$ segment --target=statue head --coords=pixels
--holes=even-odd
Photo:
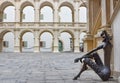
[[[101,34],[101,37],[105,39],[110,40],[113,38],[110,36],[109,35],[107,32],[108,31],[103,30]]]

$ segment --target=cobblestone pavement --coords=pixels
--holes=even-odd
[[[81,56],[81,54],[77,53],[0,53],[0,83],[117,83],[117,79],[114,78],[114,79],[104,82],[91,70],[88,70],[83,73],[82,72],[81,78],[80,78],[77,80],[72,80],[75,75],[77,75],[80,69],[80,67],[81,63],[74,63],[74,59]]]

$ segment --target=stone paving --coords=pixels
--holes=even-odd
[[[119,83],[116,81],[118,80],[114,78],[114,79],[104,82],[91,70],[90,69],[84,72],[78,80],[72,80],[75,75],[77,75],[80,69],[80,67],[81,63],[74,63],[74,59],[77,57],[79,57],[82,55],[79,53],[0,53],[0,83]]]

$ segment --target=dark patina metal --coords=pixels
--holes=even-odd
[[[87,53],[81,57],[80,58],[76,58],[74,61],[75,63],[79,61],[82,63],[83,63],[83,65],[80,71],[77,76],[74,77],[73,80],[77,80],[78,77],[80,77],[81,73],[86,70],[88,69],[87,66],[87,65],[91,67],[98,75],[103,81],[105,81],[109,80],[111,74],[110,65],[110,60],[112,48],[112,46],[111,41],[110,43],[111,38],[107,33],[105,30],[103,32],[102,30],[101,36],[103,39],[102,44],[96,48]],[[104,65],[100,57],[99,58],[99,54],[96,52],[99,50],[102,49],[103,49],[104,53]],[[95,62],[92,60],[93,58],[95,61]]]

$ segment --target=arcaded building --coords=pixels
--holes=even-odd
[[[69,51],[76,52],[80,52],[80,48],[81,44],[80,39],[81,33],[85,32],[87,29],[87,8],[83,1],[75,0],[29,0],[1,0],[0,3],[0,43],[1,41],[0,50],[2,52],[42,52],[40,51],[49,52],[60,52]],[[83,12],[83,16],[82,14]]]
[[[84,52],[90,51],[91,50],[101,44],[102,40],[101,36],[100,38],[100,33],[104,30],[105,30],[112,36],[112,40],[113,48],[111,56],[111,65],[110,65],[113,72],[112,73],[119,76],[120,70],[120,49],[119,51],[120,45],[120,35],[119,37],[120,30],[119,25],[120,27],[120,0],[0,0],[0,51],[3,52],[38,52],[44,51],[45,52],[65,52],[63,51],[77,52],[77,53],[81,52],[80,47],[84,47]],[[99,53],[103,59],[104,58],[102,49]],[[85,35],[84,40],[82,36]],[[80,34],[85,33],[82,35]],[[81,42],[82,38],[84,42],[82,40]]]
[[[120,39],[119,35],[120,31],[120,26],[119,28],[120,24],[120,0],[88,0],[88,8],[89,16],[88,20],[90,21],[88,21],[89,25],[88,23],[89,29],[89,33],[88,33],[85,41],[87,45],[88,50],[90,50],[96,47],[100,44],[101,44],[102,40],[101,36],[100,38],[100,33],[104,30],[105,30],[112,36],[112,40],[111,41],[113,45],[113,50],[111,56],[111,63],[110,65],[113,72],[113,74],[117,75],[118,77],[120,74],[120,48],[119,50],[120,43]],[[103,55],[103,51],[99,51],[100,55]],[[101,57],[105,58],[104,56]]]

